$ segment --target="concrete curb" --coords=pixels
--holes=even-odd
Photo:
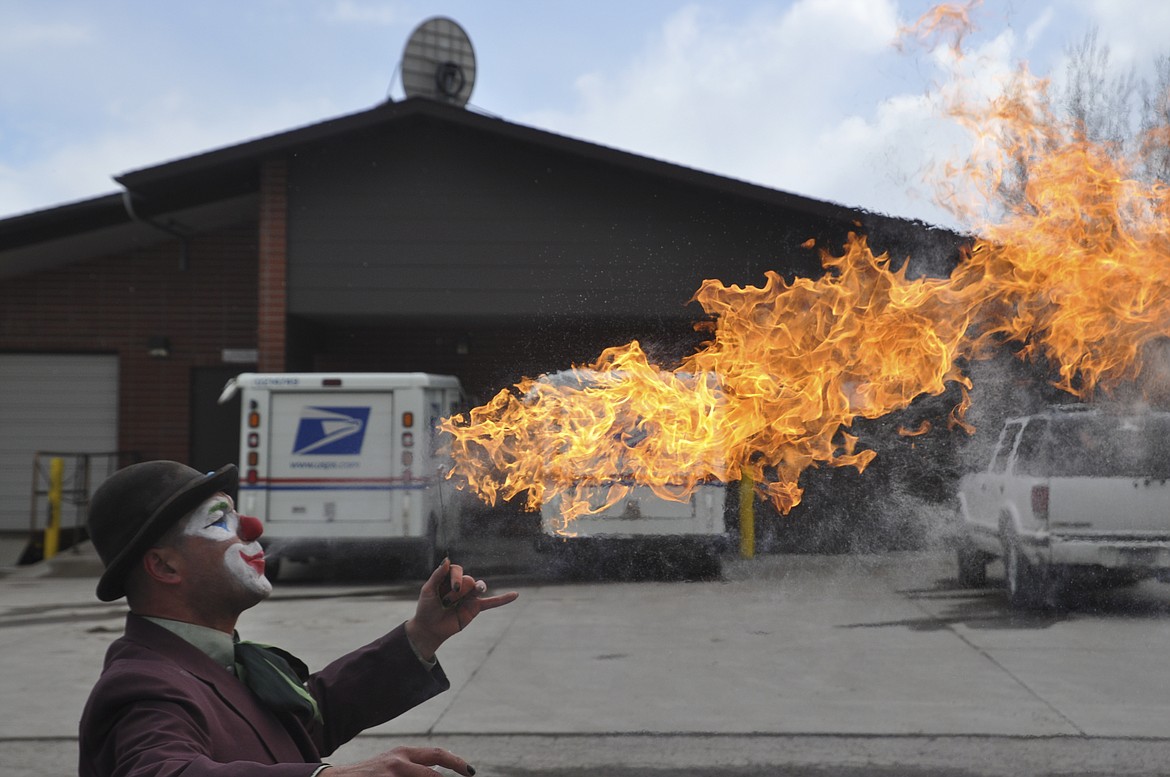
[[[103,570],[103,566],[91,543],[87,541],[63,551],[53,558],[28,565],[13,565],[0,567],[0,577],[16,579],[24,578],[85,577],[99,577]]]

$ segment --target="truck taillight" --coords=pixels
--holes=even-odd
[[[247,421],[249,428],[258,428],[260,424],[260,414],[257,412],[250,412],[248,415],[248,419]]]
[[[413,437],[412,433],[408,432],[404,432],[402,435],[402,443],[403,447],[413,447]]]
[[[413,453],[410,451],[404,451],[402,454],[402,465],[407,468],[411,467],[413,462]]]
[[[257,448],[259,445],[259,436],[257,432],[253,432],[248,434],[247,440],[247,444],[249,448]]]
[[[1031,491],[1031,504],[1033,515],[1037,520],[1048,521],[1049,497],[1049,487],[1046,485],[1034,485]]]
[[[411,428],[413,425],[413,412],[407,411],[402,413],[402,426],[405,428]]]
[[[247,457],[247,466],[254,467],[258,466],[258,451],[249,451]]]
[[[246,482],[251,485],[255,485],[258,481],[258,471],[255,469],[248,469],[246,475]]]

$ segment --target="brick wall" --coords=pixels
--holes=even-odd
[[[258,301],[258,369],[262,372],[282,372],[286,370],[287,255],[288,173],[286,160],[282,158],[265,161],[261,170],[259,219],[259,281],[260,295]]]
[[[189,454],[191,368],[221,364],[224,348],[256,348],[257,230],[253,222],[191,239],[186,271],[180,268],[180,244],[173,239],[129,252],[0,281],[0,350],[10,352],[117,353],[120,373],[119,448],[146,456],[186,460]],[[170,341],[171,357],[162,359],[148,357],[147,346],[150,336],[166,336]]]

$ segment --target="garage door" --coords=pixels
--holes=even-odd
[[[110,355],[0,354],[0,522],[0,531],[24,531],[29,529],[33,487],[33,455],[38,451],[102,453],[117,449],[118,358]],[[74,526],[76,511],[65,505],[62,517],[63,525]]]

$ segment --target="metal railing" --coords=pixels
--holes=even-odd
[[[39,451],[34,453],[30,519],[30,533],[29,544],[18,563],[27,564],[54,557],[58,552],[77,545],[86,538],[85,523],[90,496],[95,488],[115,471],[139,460],[137,453],[123,451],[107,452],[73,452]]]

